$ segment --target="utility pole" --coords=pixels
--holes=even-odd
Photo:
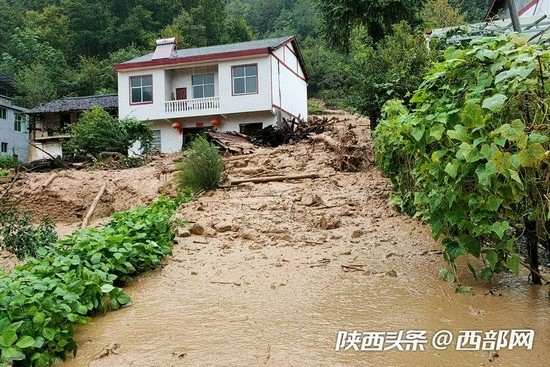
[[[514,0],[506,0],[510,14],[513,27],[513,30],[516,32],[521,33],[521,28],[519,20],[517,11]]]

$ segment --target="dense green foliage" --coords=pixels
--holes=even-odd
[[[153,138],[153,134],[148,124],[144,122],[133,119],[120,120],[111,116],[99,106],[94,106],[91,110],[84,112],[77,124],[71,125],[71,138],[66,144],[66,150],[68,154],[72,154],[75,158],[90,157],[96,157],[103,152],[117,152],[123,154],[127,154],[129,149],[134,142],[140,142],[141,147],[146,150],[151,146]]]
[[[391,33],[392,25],[404,20],[413,25],[420,25],[420,12],[425,0],[361,0],[357,1],[347,0],[317,0],[317,5],[319,9],[321,18],[321,27],[322,33],[330,45],[344,51],[348,51],[350,46],[350,38],[354,30],[358,28],[364,29],[365,33],[376,42],[380,40],[385,36]]]
[[[14,102],[25,107],[33,107],[40,103],[68,95],[86,95],[116,91],[116,75],[112,65],[151,51],[155,39],[167,36],[180,38],[181,47],[201,46],[249,40],[253,36],[242,16],[227,16],[225,0],[201,0],[185,1],[181,0],[139,1],[124,2],[113,0],[70,0],[54,1],[0,0],[0,12],[2,19],[0,26],[0,70],[13,76],[17,82],[16,87],[19,95]]]
[[[11,155],[2,155],[4,156],[0,156],[0,168],[3,169],[8,169],[15,168],[21,163]]]
[[[176,181],[178,188],[182,191],[189,190],[193,192],[197,192],[216,188],[219,184],[224,167],[222,158],[218,151],[217,147],[211,143],[203,136],[196,136],[190,143],[187,149],[182,152],[182,160],[178,162],[176,167],[178,171],[176,175]]]
[[[173,201],[161,198],[146,207],[141,206],[126,212],[114,214],[110,222],[102,227],[80,230],[49,248],[40,250],[37,257],[18,267],[9,274],[0,277],[0,366],[15,360],[19,366],[49,366],[54,362],[65,358],[67,352],[76,353],[77,349],[73,336],[75,325],[89,322],[92,314],[122,307],[130,303],[130,299],[119,286],[135,275],[159,266],[163,257],[170,254],[175,235],[173,228],[173,216],[176,206]]]
[[[38,225],[34,225],[32,221],[32,216],[30,212],[20,213],[15,207],[6,207],[0,203],[0,248],[9,249],[20,259],[36,256],[37,250],[47,246],[57,241],[57,237],[55,225],[51,220],[47,219],[42,220]]]
[[[484,259],[486,265],[480,272],[481,279],[489,279],[493,274],[508,270],[517,273],[520,261],[517,252],[517,238],[534,222],[540,238],[548,235],[550,211],[550,125],[548,119],[550,50],[527,44],[521,39],[501,36],[475,40],[465,49],[450,48],[445,51],[443,60],[432,67],[421,86],[412,96],[413,109],[409,112],[400,102],[390,101],[384,108],[385,118],[375,130],[376,161],[385,174],[391,178],[396,191],[394,202],[400,205],[404,212],[420,216],[430,224],[435,238],[443,237],[444,256],[452,271],[443,271],[442,275],[450,281],[457,277],[456,259],[465,254]],[[478,275],[474,267],[469,265],[471,271]]]
[[[425,45],[424,38],[420,32],[415,32],[405,21],[393,26],[393,32],[375,45],[366,45],[360,42],[355,42],[348,74],[346,80],[349,96],[349,103],[360,112],[370,117],[372,126],[376,126],[380,113],[381,108],[388,99],[397,98],[408,101],[410,94],[418,88],[432,60],[431,56]]]

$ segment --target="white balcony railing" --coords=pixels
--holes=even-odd
[[[165,112],[168,113],[180,112],[195,111],[214,109],[220,108],[219,97],[209,97],[207,98],[189,99],[183,100],[179,100],[169,101],[165,102]]]

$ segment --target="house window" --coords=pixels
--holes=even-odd
[[[131,93],[131,103],[134,104],[145,103],[149,103],[153,101],[152,90],[152,75],[145,75],[143,76],[138,76],[130,77]]]
[[[7,109],[3,108],[0,108],[0,119],[7,119]]]
[[[162,152],[161,147],[161,130],[153,130],[153,146],[160,152]]]
[[[26,120],[24,115],[20,113],[16,113],[15,115],[14,128],[15,131],[26,133],[27,131],[27,125]]]
[[[248,94],[257,93],[258,89],[257,80],[258,82],[257,69],[257,65],[246,65],[242,66],[236,66],[232,68],[233,88],[233,95]]]
[[[7,153],[8,149],[8,144],[5,142],[1,142],[0,145],[0,153]]]
[[[192,78],[193,94],[193,98],[201,98],[214,97],[215,92],[214,89],[214,74],[205,74],[201,75],[193,75]]]

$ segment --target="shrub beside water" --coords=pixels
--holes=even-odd
[[[193,192],[197,192],[205,190],[210,190],[218,187],[224,168],[222,157],[219,153],[217,147],[211,143],[203,136],[198,136],[190,142],[189,146],[182,154],[182,159],[177,165],[176,183],[179,190],[184,191],[189,190]]]
[[[51,220],[47,218],[43,220],[37,225],[33,225],[31,213],[27,212],[21,213],[14,207],[3,207],[0,203],[0,248],[7,248],[14,252],[18,259],[35,256],[38,249],[49,245],[57,241],[57,237],[55,225]]]

